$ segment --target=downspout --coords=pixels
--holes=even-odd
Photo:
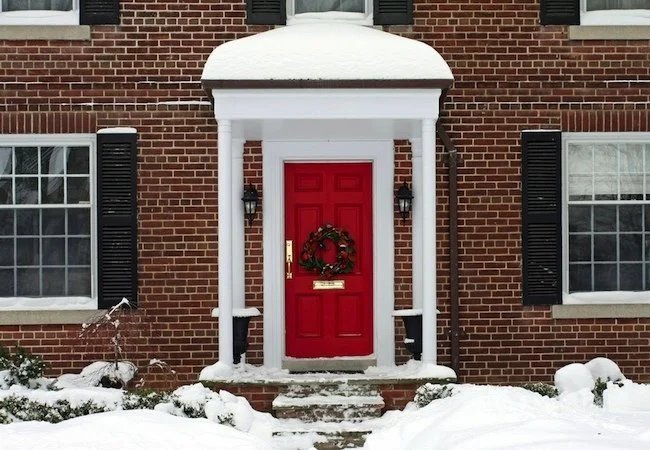
[[[451,347],[451,367],[456,373],[458,381],[460,381],[460,333],[461,333],[459,321],[459,285],[458,262],[458,221],[457,206],[458,202],[457,181],[457,176],[458,156],[455,148],[444,126],[439,118],[436,125],[437,136],[441,139],[447,154],[449,170],[448,175],[449,207],[449,250],[450,266],[449,270],[450,282],[450,299],[451,327],[450,331]],[[443,104],[447,96],[448,89],[443,89],[439,103],[439,110],[442,111]]]

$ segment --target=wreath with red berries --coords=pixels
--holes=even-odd
[[[351,273],[354,267],[356,254],[355,243],[347,231],[336,228],[329,224],[318,227],[318,230],[310,233],[308,238],[302,247],[300,265],[308,271],[318,273],[324,279],[329,279],[337,275]],[[334,263],[326,263],[321,257],[324,250],[326,249],[327,241],[332,241],[337,248],[336,259]]]

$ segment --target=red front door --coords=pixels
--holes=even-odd
[[[372,163],[286,163],[284,171],[285,189],[285,236],[288,241],[292,241],[293,252],[292,277],[285,280],[286,356],[290,357],[307,358],[368,355],[373,353],[373,282],[372,189]],[[351,273],[336,275],[331,280],[340,280],[345,284],[343,289],[314,289],[314,281],[322,280],[320,275],[306,270],[300,266],[301,251],[311,232],[326,224],[348,232],[356,248],[356,259]],[[333,263],[337,257],[332,240],[326,240],[326,249],[320,257],[327,263]]]

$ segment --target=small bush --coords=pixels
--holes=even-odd
[[[4,346],[0,346],[0,370],[6,370],[10,368],[11,366],[11,358],[9,350],[5,347]]]
[[[25,386],[29,386],[29,381],[42,377],[44,371],[46,367],[46,363],[39,356],[33,355],[25,349],[21,347],[17,347],[14,353],[11,357],[10,376],[13,380]]]
[[[430,383],[420,386],[416,391],[414,401],[419,407],[423,407],[436,400],[452,396],[454,394],[453,387],[448,385],[436,385]]]
[[[533,383],[523,384],[522,388],[546,397],[553,398],[558,397],[559,393],[558,389],[551,385],[544,383],[539,382],[537,383]]]
[[[607,387],[607,382],[602,380],[600,377],[595,382],[594,388],[590,391],[594,394],[594,399],[593,401],[596,406],[603,407],[603,394]]]
[[[0,400],[0,423],[10,423],[16,420],[23,421],[43,421],[53,423],[57,423],[69,419],[96,413],[109,411],[110,408],[96,404],[91,399],[73,408],[67,400],[58,400],[52,405],[31,400],[23,396],[11,395]]]
[[[157,392],[150,390],[143,390],[141,391],[129,392],[124,394],[122,406],[124,410],[143,409],[154,409],[155,406],[161,403],[169,402],[170,398],[169,394],[162,392]]]

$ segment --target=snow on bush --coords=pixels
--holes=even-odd
[[[436,400],[448,397],[454,394],[452,386],[427,383],[418,388],[415,393],[414,401],[419,407],[423,407]]]
[[[611,382],[607,383],[607,389],[602,393],[603,399],[603,408],[610,411],[623,412],[628,412],[641,411],[650,412],[650,385],[646,384],[638,384],[626,379],[619,382]]]
[[[593,379],[596,380],[600,379],[604,381],[619,381],[625,378],[617,364],[613,361],[607,358],[601,357],[593,359],[585,364],[585,366],[591,374]]]
[[[164,411],[177,416],[192,418],[204,417],[214,422],[232,426],[241,431],[248,431],[252,425],[254,411],[246,399],[235,396],[225,391],[215,392],[198,383],[193,385],[183,386],[179,388],[171,394],[169,403],[161,403],[154,408],[159,411]]]
[[[584,364],[578,363],[572,363],[557,370],[554,377],[554,383],[560,394],[565,394],[580,391],[584,389],[591,391],[594,387],[595,381],[591,373]]]
[[[37,384],[41,382],[43,371],[47,366],[41,357],[32,354],[22,347],[16,347],[12,355],[5,347],[0,347],[0,388],[6,388],[15,384],[19,384],[30,387],[30,383]]]
[[[551,385],[539,382],[541,383],[531,383],[525,384],[521,386],[522,388],[546,397],[553,398],[558,397],[559,393],[557,388]]]
[[[80,374],[65,374],[59,377],[55,385],[57,388],[78,387],[88,387],[101,386],[105,387],[126,386],[131,379],[135,376],[137,369],[135,365],[128,361],[111,362],[103,361],[96,361],[83,368]]]

